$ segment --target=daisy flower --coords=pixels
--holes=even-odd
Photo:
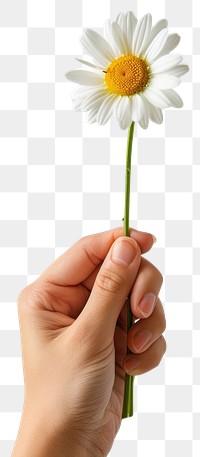
[[[75,110],[88,112],[88,122],[103,125],[107,123],[112,115],[116,118],[121,129],[127,129],[133,121],[138,122],[143,129],[148,128],[149,120],[161,125],[163,118],[162,110],[169,107],[181,108],[183,104],[181,97],[174,90],[181,82],[180,78],[188,71],[188,66],[181,64],[183,57],[178,54],[170,54],[179,43],[181,37],[177,34],[169,34],[166,20],[162,19],[152,27],[152,14],[147,14],[138,21],[131,10],[126,13],[120,13],[115,21],[107,20],[104,27],[104,37],[91,29],[85,29],[80,39],[85,54],[90,55],[90,60],[76,59],[84,65],[90,67],[90,71],[82,68],[66,73],[67,79],[81,85],[72,95]]]

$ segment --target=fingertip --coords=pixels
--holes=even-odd
[[[153,312],[155,308],[157,299],[157,295],[155,293],[151,293],[151,292],[145,294],[137,305],[134,302],[133,306],[131,303],[131,308],[133,309],[134,315],[138,318],[142,319],[146,319],[150,317]]]
[[[131,238],[136,240],[140,246],[142,254],[150,250],[155,242],[157,241],[156,237],[153,234],[146,232],[139,231],[135,229],[131,228],[130,231],[130,236]]]
[[[154,245],[157,241],[157,238],[152,234],[151,235],[153,239],[153,243]]]
[[[125,265],[126,267],[132,264],[133,260],[135,264],[135,259],[138,259],[138,256],[142,254],[141,253],[140,247],[136,240],[130,237],[125,236],[121,236],[114,242],[111,248],[111,255],[112,261],[113,261],[118,264]]]

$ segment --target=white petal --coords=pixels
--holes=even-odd
[[[177,108],[182,108],[183,106],[183,102],[181,98],[173,89],[171,89],[163,91],[165,95],[168,99],[170,103],[170,106]]]
[[[96,117],[98,110],[99,109],[94,109],[90,111],[89,111],[87,115],[87,121],[88,123],[92,123],[96,122]]]
[[[133,12],[132,11],[128,11],[126,15],[126,36],[127,40],[130,50],[131,52],[132,50],[132,42],[136,26],[138,21]]]
[[[76,70],[69,72],[65,75],[67,79],[73,82],[87,86],[95,86],[103,83],[103,75],[96,74],[96,73],[83,70]]]
[[[92,110],[88,112],[87,115],[87,121],[88,123],[92,123],[96,122],[96,115],[97,111],[96,110]]]
[[[72,94],[72,99],[74,107],[75,110],[80,109],[82,108],[82,104],[84,103],[87,98],[98,93],[99,93],[100,89],[97,89],[93,87],[88,87],[90,88],[83,86],[82,88],[82,86]]]
[[[85,31],[85,35],[90,39],[92,43],[98,51],[99,52],[101,52],[103,56],[105,56],[108,60],[112,60],[114,57],[113,49],[105,39],[105,38],[95,31],[91,29],[86,29]]]
[[[98,70],[103,71],[106,69],[103,67],[98,66],[92,63],[85,60],[79,58],[75,58],[76,60],[85,65]]]
[[[125,13],[121,12],[121,14],[120,12],[116,18],[115,23],[116,21],[119,25],[123,33],[124,33],[125,29],[124,31],[125,23]]]
[[[147,101],[143,95],[143,93],[141,96],[143,100],[144,107],[143,116],[140,120],[139,122],[140,126],[144,129],[147,129],[149,124],[149,103],[148,105]]]
[[[130,126],[132,119],[132,97],[125,96],[121,96],[116,106],[115,113],[115,115],[117,119],[121,129],[125,130],[126,129]]]
[[[147,129],[149,124],[149,117],[146,113],[145,117],[142,118],[139,123],[140,125],[143,129]]]
[[[107,94],[103,96],[102,96],[101,100],[98,105],[97,103],[94,108],[89,111],[87,117],[87,122],[92,123],[96,122],[97,119],[96,119],[98,111],[99,111],[100,107],[103,103],[106,98],[107,98]]]
[[[113,50],[109,44],[103,37],[93,30],[91,29],[85,29],[84,34],[80,37],[80,41],[83,46],[95,60],[99,62],[103,67],[107,67],[109,64],[114,58],[114,54]]]
[[[156,59],[159,54],[160,54],[164,47],[168,36],[168,30],[166,29],[164,29],[160,31],[151,43],[148,48],[146,52],[145,51],[145,56],[150,64]]]
[[[112,28],[112,23],[110,19],[109,19],[105,21],[104,26],[104,35],[106,39],[112,47],[113,51],[115,55],[115,59],[116,58],[121,55],[120,54],[118,47],[113,37]]]
[[[154,40],[158,33],[165,28],[167,28],[168,23],[166,19],[162,19],[156,23],[152,28],[150,32],[149,37],[146,42],[146,44],[143,48],[143,53],[145,53],[147,49],[150,45],[153,40]]]
[[[149,85],[150,88],[159,89],[171,89],[178,86],[179,85],[181,81],[176,77],[165,73],[163,74],[158,74],[153,77],[152,78]]]
[[[82,101],[78,99],[79,100],[76,100],[73,104],[73,109],[76,111],[81,111],[81,105]]]
[[[72,96],[71,97],[74,102],[76,99],[80,99],[85,98],[89,95],[96,92],[96,90],[99,90],[99,85],[98,88],[94,87],[80,86],[77,90],[77,88],[72,92]]]
[[[149,39],[150,43],[153,41],[156,36],[162,29],[167,28],[168,24],[168,23],[166,19],[162,19],[158,21],[152,28]]]
[[[133,37],[132,46],[132,52],[137,55],[138,55],[142,54],[143,50],[144,49],[149,38],[149,36],[151,29],[152,22],[152,18],[151,14],[146,14],[137,24]]]
[[[141,121],[139,120],[143,117],[144,111],[144,105],[142,97],[138,94],[137,94],[132,97],[132,119],[135,121]]]
[[[101,91],[99,91],[94,93],[90,95],[82,102],[81,109],[84,111],[88,111],[94,109],[97,105],[99,106],[101,102],[103,96],[107,94],[107,91],[105,90]]]
[[[109,64],[108,59],[105,59],[105,57],[99,54],[98,53],[93,44],[91,44],[91,43],[85,35],[82,35],[80,38],[80,42],[82,46],[83,50],[83,53],[86,54],[90,55],[98,65],[102,66],[106,69]]]
[[[169,70],[177,65],[182,61],[183,57],[180,55],[173,55],[169,54],[158,58],[151,66],[151,70],[153,74],[164,72]]]
[[[170,103],[167,97],[164,93],[163,91],[159,90],[152,89],[148,87],[143,93],[144,97],[152,104],[157,107],[162,109],[166,108],[170,106]]]
[[[151,120],[155,123],[161,125],[163,121],[163,113],[161,109],[154,106],[150,103],[148,101],[149,115]]]
[[[150,115],[150,119],[155,123],[159,125],[163,123],[163,113],[161,109],[159,108],[154,107],[156,106],[151,105]]]
[[[170,34],[167,39],[165,45],[159,55],[160,56],[168,54],[177,47],[179,43],[181,38],[180,37],[178,34]]]
[[[115,42],[116,46],[118,49],[120,55],[125,55],[129,54],[129,51],[127,42],[125,37],[118,23],[117,22],[113,22],[111,26],[112,33],[113,39]]]
[[[135,29],[137,23],[137,19],[132,11],[128,11],[125,15],[125,13],[121,13],[117,16],[116,21],[119,25],[123,33],[128,45],[128,50],[130,53],[131,55],[132,51],[132,41]]]
[[[177,65],[177,66],[167,71],[166,74],[172,75],[177,77],[178,78],[182,76],[189,71],[189,69],[188,65]]]
[[[97,120],[98,124],[103,125],[104,125],[107,123],[111,116],[113,112],[114,106],[116,102],[118,97],[116,95],[112,94],[111,95],[107,95],[100,107],[98,112],[97,115]]]
[[[88,112],[92,110],[97,109],[97,111],[100,107],[102,103],[102,97],[98,97],[97,99],[92,101],[86,105],[83,105],[83,102],[81,106],[81,111],[86,112]]]

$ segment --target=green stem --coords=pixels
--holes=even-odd
[[[134,129],[135,123],[133,122],[129,125],[127,143],[126,160],[126,164],[125,187],[125,197],[124,220],[124,235],[129,237],[129,221],[130,199],[130,190],[131,170],[131,166],[132,148]],[[124,402],[123,407],[122,418],[133,417],[133,389],[134,377],[127,374],[125,374]],[[128,297],[127,304],[127,334],[132,325],[132,314],[130,306],[130,297]],[[127,346],[127,355],[131,352]]]

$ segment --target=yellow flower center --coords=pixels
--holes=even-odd
[[[133,95],[141,91],[143,91],[148,82],[149,78],[149,70],[145,61],[134,55],[130,55],[126,56],[123,56],[116,59],[110,64],[106,71],[105,80],[108,90],[112,93],[114,93],[122,96],[126,95],[127,96]]]

